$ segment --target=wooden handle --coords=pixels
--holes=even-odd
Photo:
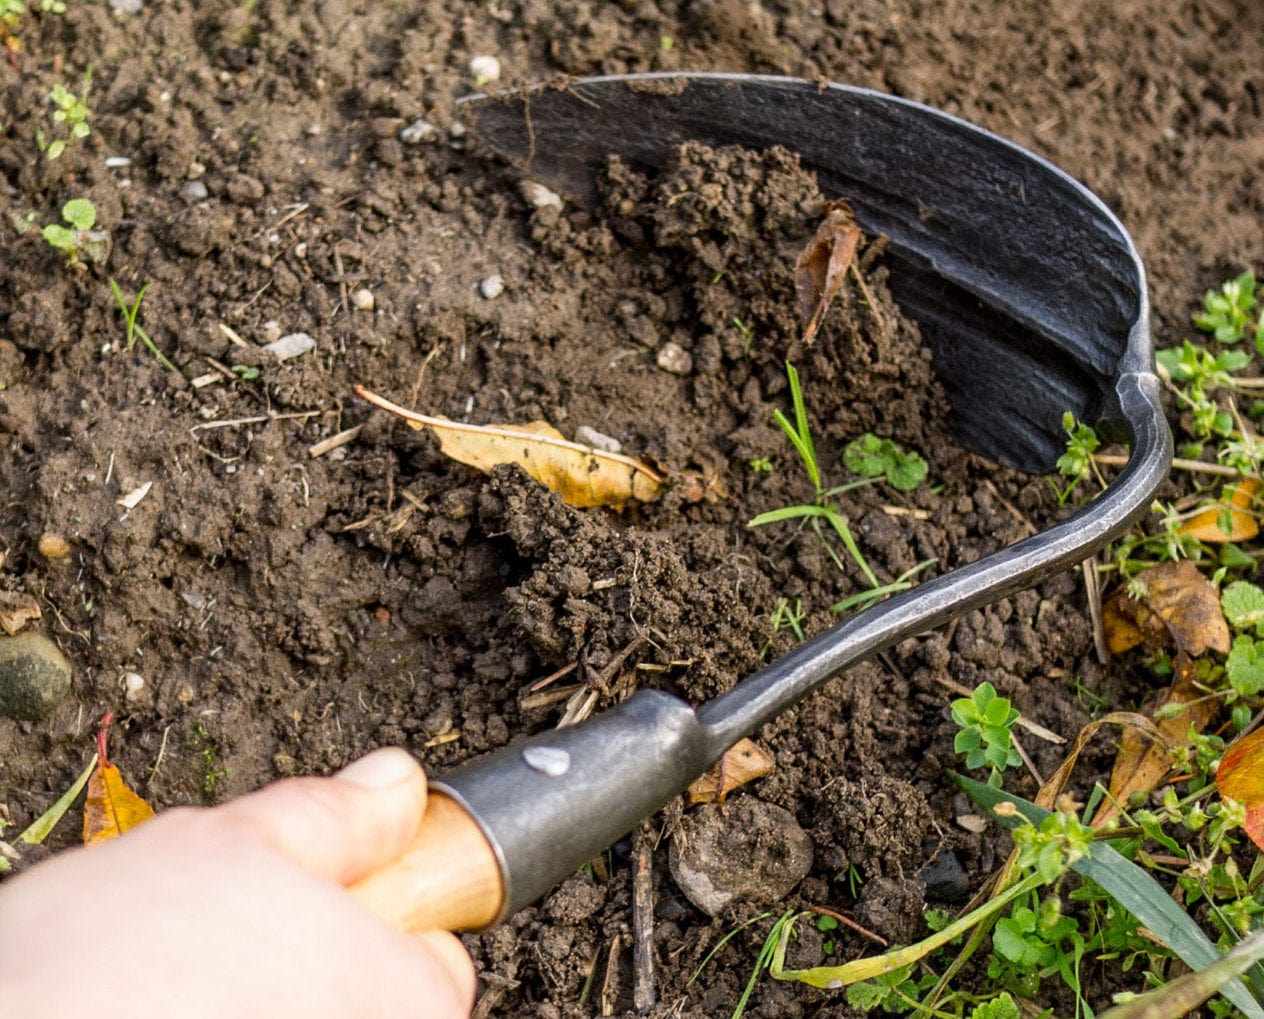
[[[495,854],[476,822],[451,798],[432,790],[419,831],[409,848],[390,864],[350,887],[379,916],[403,930],[471,930],[486,927],[498,918],[504,901],[503,879]]]

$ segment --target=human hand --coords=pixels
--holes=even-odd
[[[459,941],[446,931],[405,935],[380,921],[343,888],[400,855],[420,824],[426,800],[425,776],[410,754],[395,748],[370,754],[331,778],[300,778],[280,782],[216,808],[170,810],[112,842],[69,851],[0,886],[0,982],[6,1014],[111,1017],[271,1017],[421,1017],[467,1019],[474,996],[474,969]]]

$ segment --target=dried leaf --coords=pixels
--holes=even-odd
[[[733,791],[743,785],[772,771],[775,763],[772,755],[747,738],[743,738],[726,752],[718,763],[688,787],[686,794],[687,805],[722,801]]]
[[[1159,732],[1169,741],[1168,746],[1134,727],[1124,728],[1109,785],[1111,799],[1124,805],[1135,793],[1147,793],[1157,787],[1172,768],[1171,747],[1187,745],[1190,727],[1201,733],[1214,717],[1218,702],[1206,697],[1194,682],[1194,665],[1187,655],[1179,652],[1174,660],[1176,678],[1172,686],[1160,696],[1150,711]],[[1098,827],[1119,813],[1114,803],[1109,800],[1103,803],[1092,823]],[[1170,705],[1184,705],[1183,709],[1170,714]]]
[[[354,392],[371,404],[405,419],[416,430],[427,426],[437,434],[442,451],[451,458],[484,471],[501,464],[518,464],[531,476],[562,497],[569,506],[586,507],[605,505],[618,507],[630,501],[650,502],[660,497],[666,478],[641,461],[568,441],[548,423],[536,422],[519,426],[494,425],[478,426],[418,414],[395,404],[357,385]]]
[[[96,769],[89,780],[84,810],[83,841],[86,846],[114,838],[154,816],[154,810],[125,784],[117,767],[109,762],[106,751],[107,734],[112,715],[108,713],[103,719],[97,737],[98,749]]]
[[[803,339],[805,346],[812,343],[828,308],[838,291],[855,256],[861,236],[851,209],[844,202],[828,202],[826,206],[826,216],[812,239],[796,261],[794,276],[800,314],[805,324]]]
[[[1227,654],[1230,648],[1230,636],[1217,591],[1188,560],[1157,565],[1141,572],[1134,580],[1144,586],[1146,593],[1143,599],[1129,597],[1126,588],[1119,588],[1103,606],[1103,621],[1109,650],[1115,654],[1128,650],[1144,640],[1158,647],[1169,646],[1196,658],[1204,654],[1208,649]]]
[[[1245,830],[1257,847],[1264,849],[1264,729],[1257,729],[1235,742],[1224,754],[1216,774],[1216,782],[1222,796],[1241,801],[1246,807]]]
[[[10,636],[15,635],[24,628],[27,623],[41,618],[41,610],[35,598],[27,593],[0,591],[0,627]]]
[[[1179,528],[1180,532],[1204,542],[1213,543],[1239,542],[1254,538],[1259,532],[1259,526],[1255,513],[1256,498],[1264,484],[1260,478],[1252,476],[1243,479],[1235,485],[1226,487],[1220,501],[1192,517]],[[1229,526],[1227,532],[1222,525],[1227,522]]]

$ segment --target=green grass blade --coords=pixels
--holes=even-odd
[[[867,562],[853,536],[848,523],[845,518],[832,507],[825,507],[828,511],[825,516],[849,554],[860,568],[868,581],[871,588],[877,588],[881,584]]]
[[[1264,958],[1264,930],[1258,930],[1244,939],[1216,962],[1199,971],[1186,974],[1161,987],[1108,1010],[1100,1015],[1098,1019],[1180,1019],[1216,993],[1229,981],[1243,974],[1258,961]]]
[[[786,520],[813,517],[828,517],[830,511],[820,506],[803,504],[794,506],[783,507],[757,515],[748,522],[748,527],[755,527]]]
[[[97,756],[95,752],[88,764],[72,785],[57,801],[18,836],[18,841],[31,845],[40,844],[45,840],[71,806],[88,781],[97,763]]]
[[[821,490],[820,474],[798,373],[792,364],[787,361],[786,366],[795,417],[795,428],[799,441],[796,446],[804,460],[806,468],[811,478],[815,491],[819,494]]]
[[[1195,971],[1219,962],[1224,956],[1195,922],[1143,868],[1127,859],[1105,842],[1096,842],[1089,855],[1075,863],[1072,869],[1100,886]],[[1011,829],[1021,824],[1023,817],[1037,826],[1050,812],[1025,800],[961,775],[950,773],[952,780],[999,823]],[[1257,1019],[1264,1019],[1264,1010],[1243,982],[1236,980],[1219,989],[1244,1015]],[[1012,804],[1020,816],[997,816],[993,808],[1002,801]]]

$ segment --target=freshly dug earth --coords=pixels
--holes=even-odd
[[[647,685],[702,701],[794,645],[776,610],[802,606],[809,633],[833,622],[830,606],[864,588],[857,566],[793,523],[747,528],[754,514],[812,499],[810,481],[770,414],[789,407],[784,361],[800,370],[826,485],[854,480],[839,461],[843,445],[866,431],[895,439],[928,459],[929,481],[908,494],[871,484],[840,497],[863,551],[883,583],[930,559],[922,579],[1044,528],[1061,514],[1048,482],[988,464],[957,447],[916,330],[889,300],[879,247],[867,247],[813,347],[799,343],[792,265],[822,217],[822,195],[790,155],[686,147],[657,179],[609,165],[599,213],[526,202],[517,173],[490,158],[453,123],[452,99],[474,87],[470,57],[498,54],[507,80],[644,69],[729,69],[819,76],[886,89],[957,112],[1039,150],[1098,190],[1136,235],[1152,275],[1160,344],[1178,341],[1191,297],[1238,265],[1260,264],[1260,10],[1251,3],[1126,4],[1095,12],[991,4],[512,3],[491,7],[453,2],[395,11],[379,5],[164,4],[128,16],[88,2],[22,22],[22,51],[1,66],[0,268],[0,590],[33,594],[74,672],[70,695],[42,721],[0,720],[0,801],[19,825],[41,813],[84,764],[95,719],[113,709],[117,763],[157,808],[217,801],[285,775],[327,772],[383,743],[409,746],[433,772],[557,723],[569,698],[603,705]],[[741,900],[713,919],[690,904],[667,873],[668,840],[681,829],[678,805],[648,823],[641,836],[655,846],[657,1015],[716,1016],[732,1011],[766,928],[744,930],[686,989],[688,977],[725,931],[761,911],[811,904],[847,910],[890,941],[919,935],[927,865],[965,875],[931,887],[947,900],[975,889],[1005,845],[955,823],[968,809],[941,777],[953,758],[946,683],[991,682],[1030,718],[1069,737],[1087,720],[1076,687],[1125,703],[1141,689],[1095,663],[1083,591],[1067,574],[854,669],[758,734],[778,767],[741,794],[790,811],[815,846],[812,870],[783,903]],[[495,931],[466,939],[483,973],[481,1015],[572,1016],[631,1012],[629,846]],[[358,382],[423,412],[483,423],[547,420],[568,435],[587,425],[679,478],[662,501],[615,510],[573,510],[512,467],[485,476],[443,457],[432,435],[413,432],[350,396]],[[64,200],[90,197],[112,245],[107,264],[78,272],[23,224],[54,222]],[[92,65],[92,134],[53,163],[37,155],[34,130],[53,131],[46,94]],[[839,998],[770,983],[757,990],[749,1016],[849,1015]],[[138,344],[128,353],[107,276],[130,298],[149,283],[138,320],[179,370],[168,373]],[[302,331],[316,349],[280,364],[259,345]],[[357,426],[355,440],[316,457],[312,445]],[[1038,769],[1053,770],[1057,749],[1027,740]],[[744,815],[735,800],[707,811],[713,824]],[[1119,988],[1109,973],[1088,994],[1098,1004]],[[61,537],[69,554],[41,554],[44,535]],[[116,500],[153,483],[132,509]],[[824,958],[808,939],[799,965]]]

